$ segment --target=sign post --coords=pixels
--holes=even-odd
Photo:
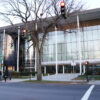
[[[73,59],[71,62],[71,66],[73,66],[73,74],[74,72],[74,68],[76,65],[76,63]]]

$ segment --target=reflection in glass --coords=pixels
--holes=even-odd
[[[81,29],[81,45],[82,57],[83,61],[85,59],[89,59],[100,58],[100,25],[96,26],[84,27],[82,31]],[[78,44],[78,37],[77,32],[78,31],[74,32],[76,30],[72,31],[72,33],[67,32],[69,31],[62,32],[64,31],[58,31],[57,34],[58,39],[57,37],[58,46],[57,48],[58,50],[58,61],[63,61],[75,59],[79,59],[78,52],[79,51]],[[47,39],[45,45],[43,49],[44,49],[43,52],[44,50],[43,55],[44,53],[43,57],[43,61],[55,61],[55,52],[56,54],[55,49],[55,32],[50,32],[47,37]]]

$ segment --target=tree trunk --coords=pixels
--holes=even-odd
[[[38,81],[42,80],[42,76],[41,67],[41,52],[39,52],[39,51],[36,47],[36,53],[37,57],[36,61],[37,65],[36,63],[37,67],[37,80],[40,80]]]

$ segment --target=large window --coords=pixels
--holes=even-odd
[[[80,31],[81,41],[81,47],[82,59],[93,59],[97,58],[96,59],[100,58],[100,25],[96,26],[94,26],[86,27],[82,28],[81,33]],[[64,61],[68,60],[79,59],[79,52],[78,35],[76,30],[75,33],[72,29],[72,33],[67,32],[69,31],[62,32],[64,31],[57,31],[57,43],[58,41],[57,45],[58,47],[57,46],[58,56],[58,61]],[[44,47],[43,59],[44,57],[43,61],[55,61],[56,51],[55,43],[56,41],[55,36],[55,32],[50,32],[47,37],[48,41],[47,39]]]

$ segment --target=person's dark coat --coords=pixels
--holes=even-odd
[[[4,78],[7,78],[8,76],[7,71],[5,71],[4,74]]]

